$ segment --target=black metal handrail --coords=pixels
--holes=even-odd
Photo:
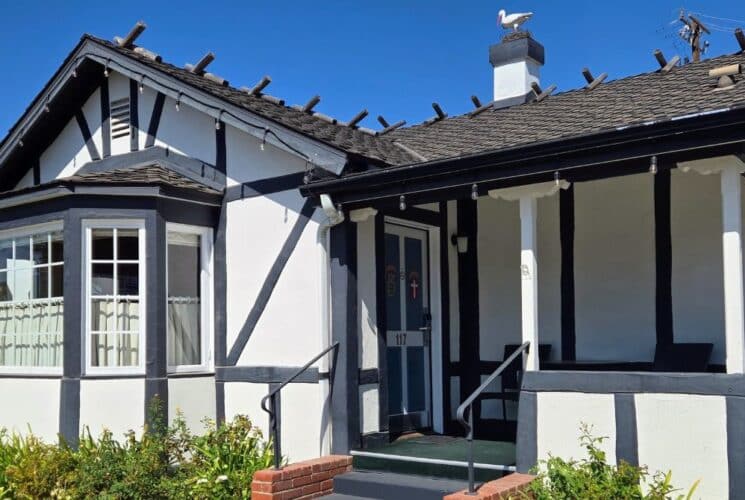
[[[316,362],[331,351],[334,350],[334,356],[329,369],[329,373],[333,372],[333,368],[335,365],[336,355],[338,351],[339,342],[337,341],[324,350],[299,369],[291,376],[284,380],[281,384],[270,391],[261,401],[261,408],[268,413],[270,418],[269,427],[274,450],[274,469],[281,469],[281,447],[279,430],[281,425],[280,418],[277,417],[277,396],[284,387],[296,379]],[[270,403],[270,409],[266,405],[268,400]]]
[[[486,389],[515,359],[529,348],[530,342],[526,341],[507,358],[498,367],[457,409],[457,419],[466,430],[467,448],[468,476],[468,493],[471,494],[475,493],[475,477],[473,451],[473,436],[474,432],[473,417],[473,404],[482,394]],[[466,421],[465,412],[470,409],[467,420]]]

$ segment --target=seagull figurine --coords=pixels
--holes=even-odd
[[[507,15],[504,9],[499,11],[497,20],[500,25],[505,29],[511,28],[515,31],[518,31],[519,26],[531,18],[533,14],[532,12],[520,13],[516,13]]]

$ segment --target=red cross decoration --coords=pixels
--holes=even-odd
[[[409,285],[411,289],[412,297],[413,300],[416,300],[419,286],[419,274],[416,272],[411,272],[409,276]]]

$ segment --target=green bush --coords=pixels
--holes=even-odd
[[[178,415],[170,426],[161,423],[163,418],[150,418],[155,424],[138,436],[131,430],[120,443],[108,430],[95,439],[86,428],[76,450],[63,442],[58,445],[46,444],[32,434],[21,436],[0,430],[0,500],[8,498],[30,499],[41,498],[80,499],[94,498],[107,499],[174,499],[251,498],[250,484],[255,471],[269,467],[273,462],[272,447],[245,416],[238,416],[231,422],[216,426],[214,422],[205,421],[205,434],[196,437],[189,432],[182,416]]]
[[[616,466],[607,464],[606,455],[599,447],[605,438],[592,436],[590,427],[582,424],[580,442],[587,452],[587,458],[577,461],[567,461],[558,457],[551,456],[533,471],[538,477],[531,485],[528,492],[530,497],[536,500],[572,500],[581,498],[591,500],[663,500],[671,498],[678,491],[671,485],[671,473],[657,473],[651,476],[646,466],[638,467],[622,461]],[[690,500],[698,484],[697,480],[686,495],[680,494],[676,498]]]

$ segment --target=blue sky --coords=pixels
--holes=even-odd
[[[681,4],[679,0],[571,1],[394,0],[360,1],[344,0],[286,1],[194,1],[162,2],[135,0],[86,1],[70,0],[63,2],[0,2],[0,48],[3,76],[0,80],[0,136],[6,133],[85,31],[107,39],[126,33],[139,18],[149,26],[138,42],[176,65],[194,62],[210,49],[218,56],[209,70],[226,78],[235,86],[252,85],[267,73],[275,80],[266,91],[291,103],[303,103],[316,92],[323,97],[317,110],[346,121],[364,107],[371,112],[363,124],[377,128],[376,116],[381,113],[391,122],[404,118],[411,124],[434,115],[430,104],[436,100],[451,116],[471,109],[469,95],[476,94],[488,102],[491,92],[491,68],[488,61],[488,46],[498,41],[504,32],[495,25],[499,7],[511,12],[534,11],[534,17],[526,26],[546,48],[546,62],[541,79],[544,86],[556,82],[560,91],[584,85],[580,70],[586,65],[596,74],[606,71],[613,79],[657,68],[651,52],[658,47],[670,58],[674,53],[687,54],[687,48],[675,35],[678,24],[671,24],[681,7],[710,17],[703,18],[717,28],[709,38],[711,45],[708,57],[737,51],[734,36],[719,29],[745,26],[745,1],[698,1]]]

